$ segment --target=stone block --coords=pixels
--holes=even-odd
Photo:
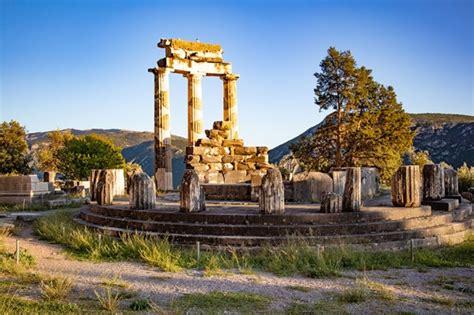
[[[201,163],[193,165],[193,169],[198,172],[201,172],[209,170],[209,166],[206,164]]]
[[[232,125],[230,121],[215,121],[213,124],[213,129],[220,130],[230,130]]]
[[[361,195],[362,199],[366,200],[367,199],[371,199],[376,196],[379,192],[380,178],[377,168],[371,167],[361,167]]]
[[[419,207],[421,200],[420,186],[421,177],[418,165],[406,165],[400,167],[397,171],[392,177],[391,188],[392,204],[396,207]]]
[[[203,155],[201,158],[201,163],[207,164],[208,163],[221,163],[222,161],[222,156],[218,155],[219,156],[207,155]]]
[[[249,169],[249,168],[247,164],[248,163],[242,162],[237,162],[236,165],[236,170],[245,170],[245,171]]]
[[[222,173],[221,172],[213,171],[209,171],[205,173],[205,183],[214,184],[223,184],[224,182],[224,178]]]
[[[223,170],[225,171],[229,171],[234,169],[234,165],[231,163],[223,163]]]
[[[255,147],[235,147],[234,150],[234,154],[239,155],[252,155],[257,154],[257,148]]]
[[[223,169],[223,164],[221,163],[208,163],[209,169],[209,171],[222,171]]]
[[[155,208],[156,202],[156,191],[154,183],[152,179],[145,173],[141,172],[142,173],[134,173],[131,179],[131,186],[129,192],[129,201],[131,209],[135,209],[139,210],[146,209],[151,209]]]
[[[247,172],[243,170],[231,170],[233,171],[228,171],[224,173],[224,182],[227,184],[243,183],[244,182],[247,180]]]
[[[180,190],[180,210],[183,212],[199,212],[205,210],[205,198],[204,191],[201,187],[197,173],[193,170],[186,170],[181,183]]]
[[[258,156],[253,156],[247,159],[248,162],[262,163],[263,164],[268,163],[268,156],[262,155]]]
[[[189,155],[202,155],[209,154],[210,147],[207,147],[191,146],[187,146],[189,147],[186,147],[186,154]]]
[[[227,147],[240,147],[244,145],[244,143],[242,139],[228,139],[223,141],[222,146]]]
[[[333,182],[331,177],[327,174],[319,172],[304,172],[293,176],[293,200],[296,202],[320,202],[324,193],[332,192],[333,188]]]
[[[259,146],[257,147],[256,147],[258,155],[259,154],[268,154],[269,149],[268,148],[268,147],[263,146]]]
[[[223,156],[222,158],[222,162],[225,163],[232,163],[236,160],[234,160],[234,156],[230,156],[226,155],[228,156]]]
[[[455,209],[459,206],[459,201],[456,199],[442,199],[440,200],[423,200],[421,204],[430,206],[432,210],[447,211],[451,211]]]
[[[256,168],[259,169],[272,169],[273,167],[273,165],[268,163],[256,163]]]

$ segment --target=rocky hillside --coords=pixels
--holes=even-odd
[[[413,122],[412,128],[416,131],[416,136],[414,141],[414,145],[417,150],[425,150],[429,152],[431,157],[434,162],[439,162],[444,161],[456,168],[462,165],[464,161],[470,165],[474,165],[474,116],[464,115],[444,114],[428,113],[426,114],[410,114]],[[319,125],[310,128],[296,137],[276,147],[269,151],[269,156],[270,162],[275,163],[279,162],[289,151],[290,144],[297,142],[301,137],[313,134],[317,131]]]

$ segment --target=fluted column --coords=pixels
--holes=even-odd
[[[152,69],[155,76],[155,127],[154,131],[155,149],[155,172],[156,190],[172,190],[173,186],[172,181],[172,152],[171,148],[170,117],[169,88],[169,77],[170,69],[164,68]]]
[[[237,117],[238,113],[237,104],[237,96],[236,83],[239,76],[235,74],[227,74],[222,77],[224,89],[223,97],[224,103],[224,121],[228,121],[231,122],[230,137],[232,139],[238,139],[238,122]]]
[[[204,138],[203,130],[202,113],[202,88],[201,83],[202,73],[189,73],[185,75],[188,80],[188,140],[190,145],[194,146],[196,141],[199,139]]]

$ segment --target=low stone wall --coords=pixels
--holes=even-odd
[[[199,139],[194,146],[186,148],[186,167],[189,169],[194,169],[197,173],[201,183],[218,184],[232,184],[250,182],[253,175],[263,177],[268,169],[273,167],[268,162],[268,147],[245,147],[242,139],[229,139],[229,131],[230,125],[226,122],[219,121],[214,123],[213,129],[205,131],[208,138]]]
[[[332,179],[328,174],[319,172],[303,172],[305,173],[300,173],[293,176],[293,201],[298,202],[321,202],[323,194],[333,191],[333,183]]]
[[[53,183],[40,182],[37,175],[18,175],[14,176],[4,175],[0,175],[0,203],[8,204],[27,203],[41,202],[44,196],[54,191]]]

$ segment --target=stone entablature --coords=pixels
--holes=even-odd
[[[213,129],[205,131],[208,138],[199,139],[194,146],[187,147],[186,152],[186,168],[195,170],[199,178],[200,182],[212,184],[232,184],[250,182],[253,176],[263,177],[268,169],[273,167],[268,162],[268,147],[245,147],[242,139],[230,139],[230,122],[216,121],[213,125]]]

